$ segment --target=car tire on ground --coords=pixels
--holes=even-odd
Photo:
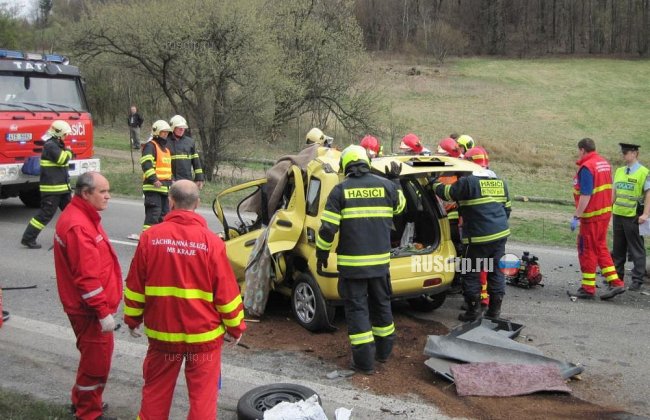
[[[26,206],[30,208],[40,208],[40,192],[38,188],[32,189],[19,192],[19,197],[22,202]]]
[[[441,293],[434,295],[422,295],[416,298],[408,299],[408,303],[413,310],[420,312],[430,312],[434,310],[439,308],[445,301],[447,293]]]
[[[246,420],[263,419],[265,412],[281,402],[289,402],[291,403],[306,399],[316,394],[320,405],[322,405],[320,397],[316,392],[309,388],[301,385],[285,383],[277,383],[279,384],[266,385],[255,388],[245,393],[239,400],[237,406],[237,415],[238,420]]]
[[[291,300],[292,311],[298,323],[309,331],[315,332],[328,329],[333,321],[335,313],[335,307],[326,304],[318,285],[310,274],[302,273],[296,278],[292,293]]]

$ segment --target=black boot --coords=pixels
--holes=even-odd
[[[488,309],[486,313],[485,312],[485,316],[492,318],[498,318],[500,317],[502,301],[503,301],[503,297],[501,296],[490,296],[490,300]]]
[[[480,302],[479,297],[473,297],[471,298],[465,297],[465,302],[467,306],[467,309],[465,313],[459,315],[458,317],[459,321],[468,322],[474,321],[482,317],[482,312],[480,308]]]

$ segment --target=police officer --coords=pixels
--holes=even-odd
[[[176,115],[171,118],[169,123],[172,133],[167,144],[170,150],[172,159],[172,175],[173,181],[183,180],[184,179],[194,181],[201,190],[204,184],[204,176],[199,155],[196,150],[194,140],[185,133],[188,128],[186,120],[181,115]]]
[[[168,201],[168,191],[172,181],[171,153],[167,147],[167,138],[172,129],[167,122],[163,120],[158,120],[152,124],[152,139],[144,145],[140,161],[143,172],[143,187],[145,211],[145,219],[142,230],[144,231],[153,225],[161,222],[169,210]]]
[[[463,275],[463,292],[467,308],[465,313],[459,315],[459,320],[466,322],[476,320],[482,315],[480,307],[481,293],[480,275],[483,270],[491,268],[487,275],[487,291],[490,298],[487,316],[495,318],[499,317],[505,290],[505,281],[503,273],[497,268],[500,259],[505,253],[505,245],[510,232],[508,222],[511,204],[506,183],[496,176],[494,172],[488,169],[489,163],[487,152],[481,147],[474,147],[465,154],[466,159],[473,161],[484,168],[459,179],[456,183],[449,185],[438,182],[433,184],[434,193],[444,200],[459,202],[459,214],[463,219],[463,233],[462,242],[466,245],[464,257],[471,263],[471,270]]]
[[[31,249],[38,249],[42,246],[35,241],[40,233],[53,217],[57,208],[63,210],[71,200],[71,190],[68,170],[69,162],[72,157],[72,152],[70,148],[66,147],[64,141],[66,136],[72,132],[70,125],[62,120],[55,120],[42,139],[45,140],[40,161],[40,185],[41,205],[39,213],[31,219],[21,239],[21,244]]]
[[[614,176],[613,230],[613,245],[612,256],[619,279],[623,280],[625,271],[624,266],[628,254],[634,265],[632,272],[632,282],[628,289],[634,291],[640,290],[646,273],[646,252],[643,238],[639,233],[639,224],[646,221],[650,212],[650,188],[649,169],[638,162],[639,145],[623,143],[619,143],[624,160],[626,165],[617,169]]]
[[[391,354],[395,335],[395,330],[390,303],[391,288],[389,274],[390,252],[390,235],[393,215],[401,213],[405,206],[405,200],[401,190],[395,183],[370,173],[369,159],[364,147],[352,144],[341,152],[341,167],[346,178],[330,192],[321,220],[322,224],[317,237],[317,267],[319,271],[327,267],[329,254],[335,234],[340,231],[337,251],[337,267],[339,272],[338,293],[343,298],[349,337],[352,350],[352,369],[367,374],[374,373],[374,360],[385,362]]]

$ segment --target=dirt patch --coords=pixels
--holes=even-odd
[[[440,323],[415,319],[398,309],[394,313],[397,330],[396,345],[391,359],[385,364],[377,363],[377,372],[374,376],[354,375],[350,381],[359,388],[383,395],[397,396],[416,395],[425,402],[436,405],[447,415],[454,416],[487,419],[519,418],[534,419],[581,418],[604,419],[617,417],[622,410],[602,407],[562,393],[542,393],[526,396],[503,398],[475,397],[458,397],[453,384],[437,376],[423,365],[427,357],[423,353],[427,335],[447,334],[448,329]],[[273,303],[260,322],[250,322],[243,342],[257,350],[268,349],[298,352],[345,369],[349,367],[350,355],[344,318],[339,314],[335,322],[338,330],[332,333],[312,333],[302,328],[292,319],[292,315],[285,304]]]

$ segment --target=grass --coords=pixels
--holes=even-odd
[[[29,395],[15,392],[0,387],[0,418],[7,420],[44,420],[67,419],[71,418],[68,406],[40,401]]]
[[[650,63],[641,60],[589,59],[568,58],[519,60],[483,58],[456,59],[441,67],[426,58],[392,57],[376,55],[364,77],[381,91],[381,106],[389,110],[380,122],[384,132],[397,131],[395,139],[380,138],[386,150],[396,150],[402,135],[409,131],[418,134],[427,147],[435,150],[438,141],[453,132],[470,135],[490,153],[491,167],[509,183],[511,197],[518,195],[572,200],[572,179],[576,171],[577,141],[584,137],[593,137],[599,150],[615,167],[622,164],[617,142],[640,143],[642,163],[650,146],[647,136],[646,115],[650,114]],[[574,239],[567,226],[573,210],[571,206],[545,206],[538,203],[514,202],[511,221],[514,240],[550,244],[574,245]],[[296,151],[302,143],[301,138],[309,127],[303,123],[289,128],[290,138],[282,139],[276,144],[255,144],[250,140],[237,138],[237,150],[229,151],[234,157],[273,158]],[[105,158],[103,166],[111,175],[113,190],[133,196],[140,196],[140,175],[136,168],[136,175],[124,173],[129,167]],[[129,151],[126,127],[114,128],[96,128],[96,146]],[[210,204],[217,191],[236,182],[222,179],[206,187],[202,193],[202,202]],[[339,126],[325,130],[337,139],[348,139]],[[413,67],[421,71],[421,75],[409,76],[406,71]],[[245,163],[244,168],[260,169],[257,164]],[[340,140],[340,145],[345,147],[346,140]]]

